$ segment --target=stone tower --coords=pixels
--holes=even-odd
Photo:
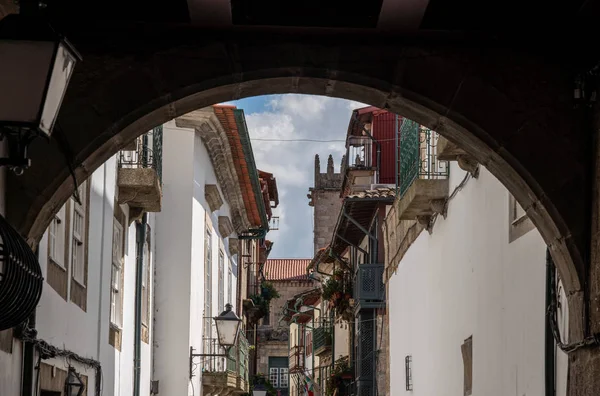
[[[334,173],[333,157],[329,154],[326,173],[321,173],[319,155],[315,155],[314,183],[314,187],[308,189],[309,206],[314,207],[314,220],[313,224],[314,242],[314,249],[315,253],[320,249],[326,246],[330,243],[332,236],[341,208],[342,201],[340,195],[345,169],[345,158],[342,157],[341,173]]]

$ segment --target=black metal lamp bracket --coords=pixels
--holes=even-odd
[[[212,354],[194,353],[194,348],[190,346],[189,370],[189,377],[190,379],[194,377],[193,372],[193,364],[194,358],[199,357],[228,357],[228,354],[230,347],[227,348],[227,352],[224,354]]]
[[[0,166],[8,166],[15,174],[20,175],[30,166],[31,162],[27,155],[27,151],[29,144],[39,135],[27,128],[11,127],[0,127],[0,141],[7,140],[8,150],[8,157],[0,158]]]

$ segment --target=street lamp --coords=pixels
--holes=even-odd
[[[212,318],[214,319],[217,332],[219,345],[225,349],[227,353],[221,354],[208,354],[202,353],[200,354],[194,353],[194,348],[190,346],[190,353],[189,370],[190,380],[193,376],[193,359],[196,357],[228,357],[229,349],[236,344],[240,325],[242,320],[232,311],[232,304],[226,304],[225,309],[219,316]]]
[[[219,344],[223,347],[230,347],[236,344],[241,320],[232,310],[232,304],[226,304],[225,309],[220,315],[214,318]]]
[[[78,374],[73,367],[69,367],[68,375],[65,384],[65,392],[66,396],[81,396],[85,389],[85,385]]]
[[[68,85],[76,63],[81,57],[70,43],[63,37],[55,32],[49,24],[40,18],[11,14],[0,21],[0,94],[0,138],[7,137],[9,148],[9,158],[0,158],[0,166],[9,166],[18,174],[28,167],[27,146],[37,136],[50,137]]]

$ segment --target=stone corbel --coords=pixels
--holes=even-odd
[[[417,215],[416,218],[417,222],[423,226],[426,227],[428,227],[432,218],[432,215],[426,214],[428,215]]]
[[[470,173],[475,178],[477,178],[479,173],[479,164],[474,158],[467,154],[463,154],[456,157],[459,167],[464,170]]]
[[[210,208],[211,212],[218,210],[222,206],[224,202],[219,192],[217,185],[213,184],[205,184],[205,198]]]
[[[234,232],[234,228],[229,217],[227,216],[219,216],[218,219],[218,227],[220,235],[224,238],[229,236],[230,235]]]
[[[430,206],[433,212],[436,213],[440,214],[445,218],[447,213],[446,208],[446,200],[444,199],[435,199],[430,201]]]
[[[230,255],[233,256],[239,253],[239,242],[238,238],[236,238],[230,237],[228,240],[228,244]]]

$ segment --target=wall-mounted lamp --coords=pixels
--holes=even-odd
[[[220,346],[226,349],[226,353],[222,354],[198,354],[194,353],[194,348],[190,346],[189,374],[191,379],[193,376],[193,359],[196,357],[228,357],[228,353],[229,349],[236,344],[241,320],[232,310],[232,304],[226,304],[225,309],[219,316],[212,318],[214,319],[217,332],[218,340]]]
[[[81,396],[85,389],[85,385],[82,380],[78,373],[77,373],[73,367],[69,367],[68,375],[65,384],[65,396]]]
[[[81,57],[70,43],[60,35],[43,19],[16,14],[11,14],[0,21],[0,86],[0,139],[6,138],[8,142],[9,154],[8,158],[0,158],[0,166],[8,166],[19,175],[31,165],[27,155],[27,147],[36,136],[50,137],[70,79],[76,63]]]

